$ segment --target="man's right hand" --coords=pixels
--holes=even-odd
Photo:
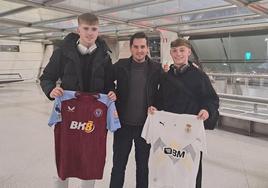
[[[58,97],[63,95],[64,90],[60,87],[55,87],[50,93],[50,97],[53,98]]]
[[[148,114],[149,114],[153,115],[156,110],[157,112],[157,108],[153,107],[155,106],[152,106],[148,107]]]
[[[164,72],[168,72],[169,70],[170,69],[168,64],[166,64],[168,63],[164,64],[163,68]]]

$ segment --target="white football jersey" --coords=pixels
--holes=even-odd
[[[200,151],[206,152],[206,143],[204,126],[202,120],[198,120],[196,115],[182,114],[178,114],[162,111],[157,111],[152,115],[148,115],[143,129],[142,136],[146,141],[146,142],[151,144],[151,148],[149,162],[149,188],[195,188],[197,172],[198,172],[200,157]]]

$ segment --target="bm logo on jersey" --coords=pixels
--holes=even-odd
[[[75,129],[85,131],[86,133],[90,133],[94,131],[95,128],[94,123],[93,121],[84,122],[72,121],[70,125],[70,129]]]
[[[178,150],[168,147],[164,147],[163,149],[165,154],[170,155],[176,158],[184,158],[186,153],[187,152]]]

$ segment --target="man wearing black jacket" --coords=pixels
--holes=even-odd
[[[114,92],[114,84],[111,76],[112,68],[111,58],[108,53],[109,49],[105,42],[98,37],[99,25],[98,19],[95,15],[88,13],[78,16],[78,24],[77,33],[71,33],[67,35],[59,48],[54,51],[47,66],[46,66],[40,79],[42,89],[48,98],[52,101],[55,97],[62,96],[64,90],[69,90],[86,92],[103,93],[107,94],[110,99],[114,101],[116,100],[116,96]],[[56,183],[56,187],[61,188],[68,188],[68,181],[62,181],[59,179]],[[82,181],[82,187],[92,188],[94,185],[94,181]],[[60,86],[56,85],[57,81],[60,81]]]
[[[114,151],[113,160],[113,166],[111,176],[110,188],[123,188],[125,172],[129,154],[131,150],[133,141],[135,145],[136,173],[136,188],[148,188],[148,162],[150,146],[141,136],[142,129],[147,115],[147,111],[148,107],[154,104],[155,95],[158,88],[159,79],[162,69],[160,64],[154,62],[147,56],[149,48],[148,47],[148,39],[146,35],[142,33],[135,33],[130,40],[130,49],[132,56],[126,59],[121,59],[116,63],[114,65],[114,78],[117,82],[116,94],[117,98],[116,105],[122,127],[114,133],[113,153]]]
[[[153,113],[156,109],[181,114],[193,114],[204,121],[208,119],[210,115],[214,114],[218,110],[219,106],[219,99],[210,81],[208,76],[201,70],[188,61],[188,59],[191,53],[191,45],[189,41],[181,38],[171,42],[171,48],[170,53],[174,63],[170,67],[169,71],[161,77],[160,86],[157,99],[154,107],[152,106],[148,108],[148,112]],[[196,182],[196,188],[201,188],[202,172],[202,154],[201,156],[200,163],[197,177]],[[176,84],[176,82],[180,82],[182,84]]]
[[[98,19],[95,15],[87,13],[78,16],[78,26],[77,33],[71,33],[66,36],[60,47],[53,52],[49,62],[45,68],[43,74],[40,78],[42,88],[47,97],[52,100],[57,96],[62,96],[63,90],[70,90],[88,92],[108,93],[111,99],[115,99],[115,95],[113,91],[114,87],[113,81],[111,76],[112,68],[111,58],[108,53],[110,50],[106,43],[98,37],[99,24]],[[55,85],[58,80],[62,81],[59,87]]]

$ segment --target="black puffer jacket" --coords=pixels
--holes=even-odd
[[[155,105],[159,110],[164,110],[170,112],[182,114],[192,114],[197,115],[201,109],[205,109],[211,114],[216,111],[219,107],[219,98],[210,82],[209,77],[201,70],[195,67],[189,62],[189,66],[185,72],[175,74],[172,68],[165,75],[161,76],[160,88],[157,99]],[[180,87],[176,84],[175,86],[174,82],[181,82],[185,85]],[[193,95],[191,96],[184,91],[184,86],[189,92]]]
[[[79,53],[77,49],[77,40],[79,39],[79,35],[74,33],[69,33],[65,38],[59,48],[54,51],[51,57],[49,62],[45,68],[43,74],[40,78],[41,83],[40,84],[46,96],[50,99],[49,95],[52,90],[56,85],[56,83],[60,78],[61,82],[61,87],[66,90],[84,91],[83,84],[82,74],[82,70],[80,62]],[[111,59],[108,53],[109,49],[105,42],[102,39],[98,38],[96,42],[97,47],[96,54],[94,59],[92,68],[90,86],[91,84],[90,92],[106,93],[114,89],[113,81],[111,75],[112,70],[112,66]]]
[[[125,111],[127,107],[127,102],[129,94],[129,86],[131,66],[132,57],[124,59],[121,59],[116,63],[113,66],[113,70],[114,78],[117,82],[116,94],[117,96],[116,104],[117,110],[119,114],[120,119],[124,119],[125,115]],[[153,62],[152,60],[147,57],[146,58],[148,62],[148,74],[146,86],[146,95],[147,107],[151,106],[155,101],[157,91],[160,79],[160,76],[162,72],[161,64]]]

